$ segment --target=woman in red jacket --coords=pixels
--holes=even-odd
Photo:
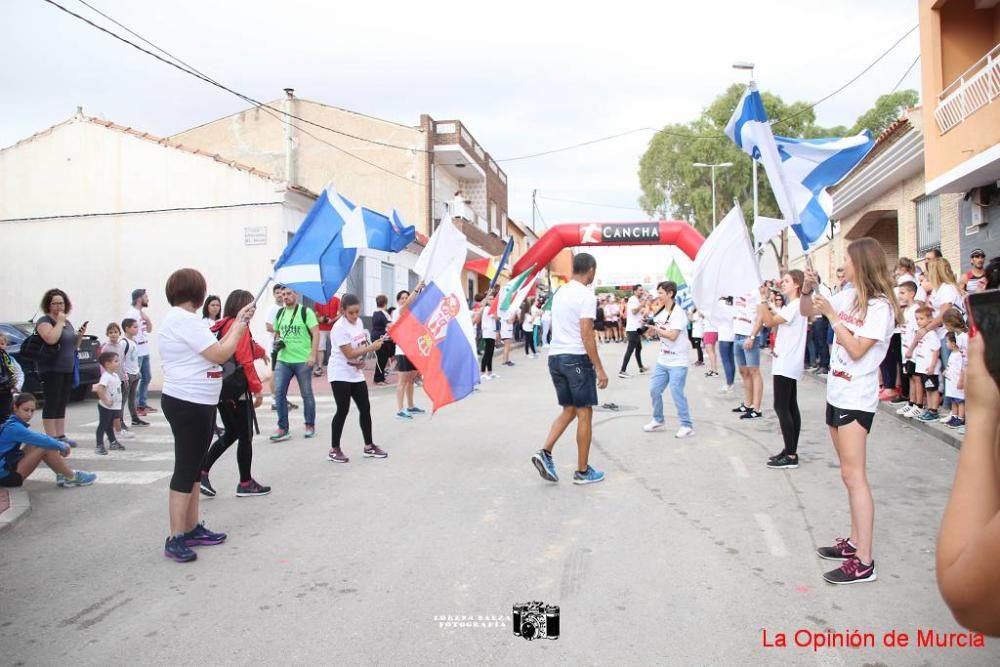
[[[208,450],[202,464],[200,490],[203,495],[213,497],[216,493],[209,480],[210,469],[218,459],[233,443],[237,442],[237,460],[240,478],[236,491],[238,497],[269,495],[271,488],[257,483],[251,475],[253,424],[253,410],[262,406],[262,383],[257,374],[254,365],[254,359],[265,359],[267,355],[264,349],[254,341],[248,327],[237,344],[234,356],[240,367],[236,372],[242,372],[245,376],[249,393],[252,397],[252,405],[247,394],[231,401],[221,396],[218,409],[225,431],[223,436],[215,441]],[[254,300],[253,294],[244,290],[235,290],[228,296],[223,311],[223,317],[210,328],[220,339],[228,332],[240,310]]]

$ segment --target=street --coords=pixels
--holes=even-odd
[[[680,442],[669,433],[643,433],[650,414],[647,378],[613,379],[600,399],[621,405],[619,412],[596,411],[592,464],[608,473],[605,483],[580,487],[570,484],[576,451],[570,433],[554,450],[562,482],[543,483],[529,462],[556,411],[543,355],[532,361],[515,352],[516,365],[469,399],[409,424],[392,418],[395,397],[381,389],[372,393],[376,441],[391,454],[387,460],[363,459],[356,419],[349,416],[343,447],[352,462],[343,466],[326,461],[333,398],[320,396],[317,440],[302,440],[301,410],[292,413],[292,442],[269,443],[275,413],[263,410],[253,466],[256,479],[275,488],[267,498],[235,498],[235,447],[211,473],[218,497],[202,501],[207,526],[230,533],[224,546],[198,548],[199,560],[181,566],[162,557],[172,445],[162,414],[122,451],[98,459],[91,450],[94,401],[70,407],[70,434],[81,442],[70,461],[100,476],[94,487],[63,490],[40,474],[27,483],[33,511],[13,528],[0,533],[0,634],[5,664],[311,664],[657,664],[986,665],[1000,662],[1000,646],[988,639],[985,648],[917,648],[917,631],[960,632],[937,592],[934,573],[935,538],[958,452],[883,415],[877,417],[869,449],[869,470],[876,501],[876,583],[844,587],[826,585],[820,575],[837,564],[817,559],[813,551],[849,530],[846,496],[822,418],[823,385],[805,378],[799,393],[804,423],[800,469],[779,472],[763,467],[767,456],[780,450],[777,422],[768,411],[760,422],[740,422],[730,411],[737,401],[716,392],[720,382],[693,367],[687,384],[697,436]],[[511,633],[511,604],[533,600],[561,606],[561,638],[526,642]],[[792,637],[828,631],[874,633],[876,648],[797,647]],[[893,630],[911,635],[909,648],[885,648],[882,637]],[[600,348],[608,368],[615,368],[624,348],[609,344]],[[779,632],[788,635],[788,647],[767,647]],[[667,395],[668,428],[677,424]]]

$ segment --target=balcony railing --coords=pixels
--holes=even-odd
[[[934,116],[940,131],[943,134],[964,121],[969,116],[995,99],[1000,95],[1000,44],[998,44],[957,79],[940,93]]]
[[[503,171],[474,138],[461,121],[453,120],[436,121],[434,129],[436,136],[441,138],[435,140],[441,144],[443,138],[446,142],[459,144],[474,156],[484,170],[489,169],[497,175],[503,184],[507,185],[507,177]]]

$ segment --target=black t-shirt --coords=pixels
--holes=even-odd
[[[372,338],[375,340],[386,334],[387,329],[390,321],[387,315],[381,310],[377,310],[372,317]]]
[[[59,353],[55,360],[48,364],[38,363],[37,365],[39,372],[73,373],[74,369],[76,346],[76,332],[72,324],[67,320],[63,328],[59,342],[60,348]],[[47,315],[37,319],[36,324],[45,323],[55,326],[55,320]]]

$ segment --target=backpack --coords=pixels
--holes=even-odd
[[[16,378],[11,359],[6,351],[0,351],[0,391],[4,391],[8,392],[16,386]]]
[[[219,401],[224,402],[235,401],[249,394],[249,387],[243,366],[237,361],[235,354],[222,364],[223,381]],[[219,341],[223,336],[221,327],[216,336]]]

